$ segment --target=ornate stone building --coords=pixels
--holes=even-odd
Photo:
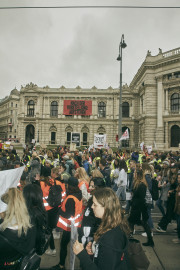
[[[29,143],[34,139],[41,144],[69,144],[72,139],[72,133],[79,134],[80,140],[80,145],[89,145],[93,143],[95,133],[107,134],[107,141],[110,146],[118,146],[117,138],[118,130],[119,102],[119,89],[114,89],[110,87],[107,89],[97,89],[95,86],[90,89],[84,89],[79,86],[72,89],[66,88],[62,86],[59,88],[39,87],[32,82],[24,87],[21,87],[20,91],[14,89],[9,96],[0,101],[0,138],[19,138],[21,143]],[[124,146],[128,146],[132,148],[138,147],[142,141],[147,145],[152,145],[154,149],[178,149],[180,141],[180,48],[174,50],[164,53],[159,48],[159,54],[153,57],[148,50],[147,56],[129,86],[124,84],[122,91],[122,131],[129,129],[130,137],[130,141],[123,141]]]

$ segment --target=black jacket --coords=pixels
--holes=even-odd
[[[148,219],[148,216],[147,207],[145,199],[147,187],[146,186],[144,183],[140,183],[138,187],[135,189],[133,189],[133,193],[131,209],[130,215],[128,219],[128,220],[130,223],[140,225],[141,223],[141,218],[145,221],[149,220]]]
[[[94,261],[92,261],[90,257],[85,250],[84,250],[77,255],[80,260],[81,266],[83,270],[129,270],[130,268],[129,261],[127,253],[127,248],[128,240],[125,234],[120,228],[119,226],[108,231],[101,236],[97,244],[96,251],[94,257]]]
[[[2,269],[1,266],[6,262],[11,262],[16,260],[26,255],[34,248],[35,248],[36,236],[36,230],[34,226],[30,229],[28,229],[27,235],[23,234],[19,237],[18,236],[17,230],[13,230],[8,228],[3,231],[0,232],[0,269]],[[5,239],[4,238],[8,239],[8,243]]]

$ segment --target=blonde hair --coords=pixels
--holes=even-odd
[[[133,186],[135,190],[142,182],[146,187],[148,186],[147,182],[145,178],[145,176],[143,172],[143,170],[141,164],[137,164],[136,167],[134,174],[134,182]]]
[[[24,233],[27,234],[28,229],[31,228],[30,217],[28,213],[27,207],[22,192],[16,188],[9,188],[8,192],[6,193],[1,197],[2,201],[8,205],[5,213],[5,217],[0,227],[1,230],[3,231],[10,226],[18,225],[18,236],[21,236],[23,232]]]
[[[96,232],[94,236],[94,240],[97,242],[101,235],[110,230],[118,226],[120,226],[123,231],[127,233],[129,232],[129,229],[127,223],[123,217],[121,212],[121,208],[119,199],[111,188],[104,188],[100,189],[96,189],[92,194],[96,199],[100,205],[104,207],[104,212],[101,223]]]
[[[92,177],[95,178],[104,178],[103,174],[98,170],[100,169],[94,169],[92,172]]]
[[[76,169],[76,171],[78,175],[77,179],[78,177],[78,181],[79,179],[80,181],[85,180],[88,184],[90,180],[88,174],[87,176],[86,170],[82,167],[80,167]]]

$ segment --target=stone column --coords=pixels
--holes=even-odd
[[[164,99],[164,94],[162,82],[162,76],[158,77],[157,78],[157,127],[163,127],[163,111],[164,103],[163,105]]]
[[[168,89],[166,89],[166,109],[169,113],[169,109],[168,96]]]

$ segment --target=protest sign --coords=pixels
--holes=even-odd
[[[94,134],[94,148],[103,148],[106,142],[106,134],[101,135],[97,134]]]

